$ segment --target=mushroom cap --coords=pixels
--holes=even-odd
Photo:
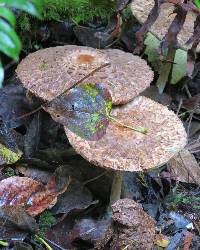
[[[127,199],[121,199],[112,205],[113,219],[116,223],[117,227],[117,236],[115,233],[111,249],[123,249],[127,246],[131,246],[126,249],[143,250],[148,250],[152,249],[154,242],[156,238],[156,232],[155,221],[143,210],[142,205],[138,203],[133,200],[125,198]]]
[[[50,101],[73,85],[93,70],[106,63],[110,63],[112,64],[102,69],[84,81],[88,83],[100,83],[106,87],[111,94],[113,104],[122,104],[127,103],[149,86],[153,78],[153,73],[151,69],[147,64],[146,61],[137,56],[116,49],[100,50],[88,47],[69,45],[40,50],[29,55],[19,64],[16,70],[17,76],[25,87],[37,96],[45,100]]]
[[[173,13],[174,9],[174,5],[171,3],[163,3],[161,6],[161,10],[157,19],[150,29],[150,31],[158,37],[158,38],[162,40],[169,28],[169,27],[177,13]],[[140,23],[144,23],[146,20],[150,12],[154,5],[154,0],[134,0],[131,4],[131,8],[133,15],[137,18]],[[185,44],[193,34],[194,26],[194,22],[196,18],[195,14],[191,12],[188,12],[186,18],[183,28],[179,34],[178,37],[178,42],[181,48],[188,50],[191,46],[186,46]],[[196,51],[200,51],[200,45],[199,44]]]
[[[169,111],[168,108],[148,98],[142,96],[138,96],[131,102],[120,107],[113,108],[110,115],[125,124],[134,127],[142,126],[148,129],[148,133],[146,135],[139,133],[127,128],[122,127],[112,121],[109,124],[105,135],[99,141],[88,141],[81,138],[66,128],[65,131],[70,143],[78,153],[90,162],[98,166],[123,171],[140,171],[160,166],[167,162],[182,149],[183,149],[187,141],[187,136],[182,123],[173,111]]]

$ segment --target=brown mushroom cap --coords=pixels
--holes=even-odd
[[[127,128],[121,127],[112,121],[110,122],[105,135],[99,141],[86,141],[70,131],[65,127],[65,131],[71,144],[77,152],[90,162],[101,167],[124,171],[140,171],[163,165],[165,163],[175,155],[186,145],[187,137],[186,133],[181,121],[179,119],[173,112],[168,110],[168,108],[145,97],[139,96],[129,103],[120,107],[112,108],[111,116],[118,119],[120,122],[133,127],[137,127],[141,126],[148,129],[147,135],[139,133]]]
[[[164,39],[163,38],[167,32],[169,27],[173,20],[176,15],[177,14],[173,13],[174,9],[174,5],[170,3],[163,3],[161,6],[161,10],[159,16],[156,21],[151,28],[150,31],[154,34],[160,39]],[[137,18],[140,23],[144,23],[146,20],[150,12],[154,5],[154,0],[134,0],[131,4],[131,8],[133,15]],[[183,28],[178,36],[178,41],[181,48],[188,50],[191,46],[186,46],[185,44],[193,34],[194,26],[194,22],[196,18],[195,14],[191,12],[188,12],[187,15]],[[200,44],[197,48],[197,51],[200,51]]]
[[[79,46],[68,45],[40,50],[27,56],[18,66],[16,72],[23,85],[33,93],[43,99],[50,101],[67,89],[75,84],[79,80],[98,67],[108,62],[112,64],[104,68],[97,72],[92,76],[88,78],[85,82],[92,83],[101,83],[108,89],[111,94],[113,104],[120,104],[128,102],[149,86],[153,78],[153,72],[147,64],[146,61],[137,56],[118,50],[100,50],[92,48]]]
[[[152,249],[154,242],[156,238],[155,222],[143,209],[141,204],[137,203],[133,200],[125,198],[127,199],[121,199],[112,205],[113,216],[113,220],[116,222],[117,230],[111,245],[111,249],[123,249],[129,245],[131,247],[126,249],[143,250],[148,250]]]

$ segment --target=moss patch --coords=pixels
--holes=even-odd
[[[2,144],[0,144],[0,161],[3,163],[10,164],[14,163],[19,160],[19,159],[22,155],[22,152],[21,151],[15,152],[12,151],[6,147]]]

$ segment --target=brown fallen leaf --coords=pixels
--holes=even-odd
[[[16,226],[18,226],[16,227],[25,231],[34,232],[35,232],[38,230],[38,226],[34,218],[26,212],[24,207],[20,205],[15,205],[17,206],[1,206],[0,209],[0,217],[5,220],[7,220]]]
[[[193,154],[188,151],[189,150],[184,149],[175,157],[168,162],[168,167],[171,172],[171,174],[172,178],[177,180],[181,182],[200,184],[200,167],[195,158]]]
[[[96,220],[89,218],[87,219],[83,219],[77,222],[73,229],[72,230],[69,234],[69,240],[72,242],[76,242],[77,240],[81,240],[87,242],[88,242],[94,245],[94,249],[103,249],[103,248],[107,243],[109,241],[113,234],[112,220],[109,218],[100,220]]]
[[[80,182],[74,179],[73,179],[69,185],[67,192],[66,192],[59,196],[58,201],[55,207],[52,209],[53,213],[58,214],[64,213],[66,215],[65,216],[70,212],[74,210],[80,211],[85,209],[89,207],[90,205],[99,202],[97,201],[93,201],[92,195],[90,191]]]
[[[62,175],[60,177],[56,174],[54,174],[45,187],[42,183],[41,183],[29,178],[25,177],[12,177],[5,179],[0,182],[0,207],[4,206],[8,208],[18,206],[24,206],[28,214],[34,216],[40,213],[50,206],[53,203],[55,203],[55,200],[59,194],[65,192],[69,184],[69,177]],[[66,179],[63,181],[64,177]]]
[[[191,232],[187,231],[185,237],[183,245],[184,245],[183,250],[190,250],[191,242],[192,244],[193,234]]]

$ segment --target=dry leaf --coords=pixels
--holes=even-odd
[[[0,207],[7,207],[24,206],[29,215],[35,216],[43,211],[47,208],[53,203],[54,203],[57,196],[65,191],[69,183],[69,177],[65,183],[65,187],[59,183],[54,176],[50,180],[46,186],[41,183],[29,178],[25,177],[12,177],[5,179],[0,182]]]
[[[200,167],[195,158],[193,154],[188,151],[189,150],[184,149],[175,157],[168,162],[168,165],[171,172],[172,178],[182,182],[200,184]]]

